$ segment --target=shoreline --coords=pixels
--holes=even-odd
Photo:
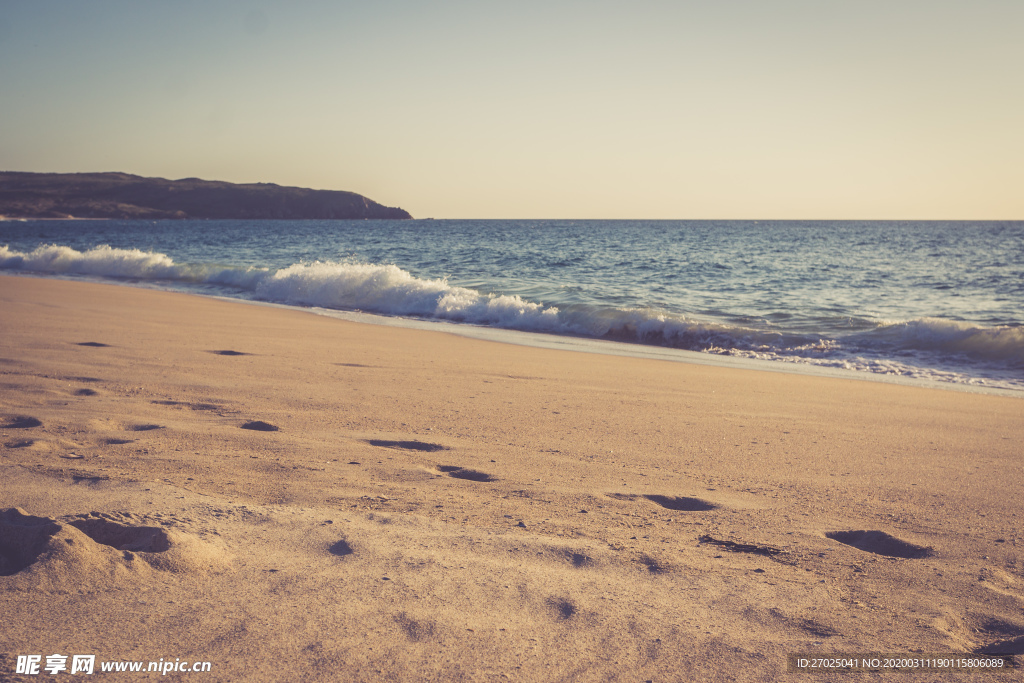
[[[185,288],[176,289],[160,283],[105,281],[74,274],[19,272],[0,273],[0,277],[24,277],[90,283],[177,293],[237,303],[302,312],[362,324],[436,331],[474,339],[539,348],[658,360],[820,377],[829,377],[971,393],[1024,398],[1024,389],[986,385],[984,379],[962,382],[872,372],[797,361],[771,360],[680,349],[671,347],[564,334],[521,330],[464,322],[371,313],[355,310],[330,309],[312,305],[289,304],[190,291]]]
[[[1023,485],[1024,404],[1010,397],[509,345],[426,330],[359,324],[277,307],[254,307],[189,294],[46,278],[0,277],[0,509],[19,507],[45,525],[9,513],[0,523],[0,547],[16,549],[23,568],[0,575],[0,608],[8,617],[0,671],[14,670],[14,655],[96,653],[97,659],[210,661],[217,680],[341,678],[348,680],[736,680],[789,681],[788,653],[1012,651],[1024,648],[1024,548],[1018,494]],[[57,529],[34,558],[24,537],[27,528]],[[962,674],[938,672],[929,680],[958,681]]]

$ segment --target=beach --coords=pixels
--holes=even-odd
[[[910,655],[1024,651],[1024,454],[1024,400],[1014,397],[517,346],[422,330],[359,324],[282,308],[104,284],[0,275],[0,510],[0,614],[0,681],[38,679],[14,674],[19,655],[94,655],[97,661],[210,662],[209,671],[123,674],[138,680],[571,681],[792,680],[787,658],[794,653],[878,653]],[[928,680],[978,680],[1006,675],[939,671]],[[825,671],[814,680],[846,680],[858,674]]]

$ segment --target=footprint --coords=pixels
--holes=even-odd
[[[1009,655],[1024,655],[1024,636],[1001,641],[976,650],[978,654],[989,654],[996,655],[1000,654]]]
[[[653,494],[642,495],[613,492],[604,495],[617,500],[634,501],[641,498],[651,501],[664,508],[676,511],[688,511],[692,512],[714,510],[720,506],[698,498],[678,496],[669,496]]]
[[[718,506],[702,499],[687,497],[679,497],[659,495],[644,495],[643,497],[667,509],[677,511],[705,511],[717,509]]]
[[[172,406],[180,406],[189,408],[198,411],[209,411],[221,409],[223,406],[209,403],[193,403],[168,400],[155,400],[151,402],[154,404]]]
[[[920,546],[901,540],[881,531],[873,530],[859,530],[855,531],[838,531],[825,533],[826,537],[866,552],[892,557],[907,559],[925,558],[935,554],[932,548]]]
[[[137,425],[133,425],[126,428],[130,431],[134,431],[138,432],[155,430],[164,428],[163,426],[154,424],[141,424]]]
[[[789,612],[795,606],[769,607],[758,604],[754,604],[742,610],[742,616],[748,621],[760,628],[773,632],[794,631],[798,634],[809,635],[818,638],[831,638],[841,634],[829,625],[818,620]]]
[[[660,574],[669,573],[673,570],[671,566],[648,555],[642,554],[639,558],[639,562],[646,568],[649,573],[656,574]]]
[[[176,573],[218,572],[228,568],[231,563],[230,555],[222,543],[201,538],[179,530],[152,526],[135,526],[129,515],[116,513],[110,514],[93,512],[67,521],[68,525],[75,527],[97,544],[104,545],[121,552],[120,560],[130,565],[140,559],[154,569]]]
[[[739,543],[731,541],[715,539],[709,535],[701,535],[698,540],[700,544],[711,544],[731,552],[737,552],[753,554],[758,554],[772,557],[785,553],[782,549],[767,546],[752,544]]]
[[[279,427],[263,421],[250,421],[240,426],[243,429],[268,432],[279,431]]]
[[[342,539],[330,546],[327,551],[336,556],[345,556],[353,554],[355,552],[346,540]]]
[[[102,348],[109,347],[110,345],[103,343],[91,341],[89,342],[81,342],[76,345],[88,347]]]
[[[239,356],[250,355],[250,354],[233,350],[212,350],[208,352],[210,353],[223,356]]]
[[[73,473],[72,478],[73,484],[80,484],[84,483],[93,486],[97,486],[104,482],[109,481],[110,477],[106,475],[74,474]]]
[[[796,626],[803,631],[810,635],[821,638],[828,638],[840,635],[840,632],[830,626],[811,619],[802,619],[797,622]]]
[[[102,441],[106,445],[121,445],[131,443],[134,441],[131,439],[127,439],[109,438]]]
[[[436,468],[441,472],[448,474],[448,476],[455,478],[479,482],[488,482],[497,480],[494,477],[484,472],[456,466],[446,466],[440,465]]]
[[[169,549],[170,545],[168,534],[163,528],[142,526],[136,527],[122,525],[102,517],[91,516],[86,518],[69,520],[69,524],[76,527],[97,543],[110,546],[118,550],[136,552],[163,552]]]
[[[590,556],[580,553],[572,553],[569,559],[575,568],[585,568],[595,566],[595,561]]]
[[[4,444],[6,448],[10,448],[14,449],[19,448],[24,448],[32,446],[36,442],[31,439],[26,439],[24,440],[19,440],[7,442]]]
[[[559,598],[553,598],[548,601],[549,606],[555,614],[555,618],[559,621],[566,621],[574,617],[577,612],[576,606],[570,601]]]
[[[12,418],[5,424],[0,426],[0,428],[11,429],[25,429],[38,427],[42,425],[41,421],[33,417],[25,416],[17,416]]]
[[[394,617],[395,620],[402,629],[409,641],[416,642],[431,639],[435,636],[437,629],[436,623],[428,619],[415,619],[411,617],[405,612],[401,612]]]
[[[117,522],[129,515],[93,513],[55,519],[28,515],[23,510],[13,508],[0,511],[0,575],[12,576],[27,570],[20,578],[25,586],[44,586],[47,590],[90,587],[107,591],[118,585],[118,576],[127,577],[149,568],[177,573],[186,572],[219,571],[230,566],[230,557],[222,543],[207,541],[181,531],[152,526],[133,526]]]
[[[381,440],[366,440],[366,442],[373,446],[397,449],[422,451],[427,452],[432,452],[444,450],[450,450],[449,447],[437,444],[412,440],[403,441]]]
[[[29,515],[19,508],[10,508],[0,511],[0,576],[11,576],[32,565],[45,550],[49,539],[61,529],[54,519]]]
[[[87,388],[83,388],[73,392],[77,396],[93,396],[97,394],[95,390]]]

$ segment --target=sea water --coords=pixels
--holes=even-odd
[[[867,376],[909,378],[1024,392],[1024,222],[670,221],[419,220],[415,221],[75,221],[8,221],[0,223],[0,272],[109,281],[305,307],[321,311],[360,311],[389,317],[389,322],[430,321],[546,335],[549,339],[605,339],[623,350],[655,347],[774,362],[776,367],[841,368]]]

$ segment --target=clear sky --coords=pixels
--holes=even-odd
[[[423,218],[765,218],[1024,219],[1024,0],[825,0],[437,1],[0,0],[0,170],[55,172],[116,171],[171,178],[187,177],[350,190]]]

